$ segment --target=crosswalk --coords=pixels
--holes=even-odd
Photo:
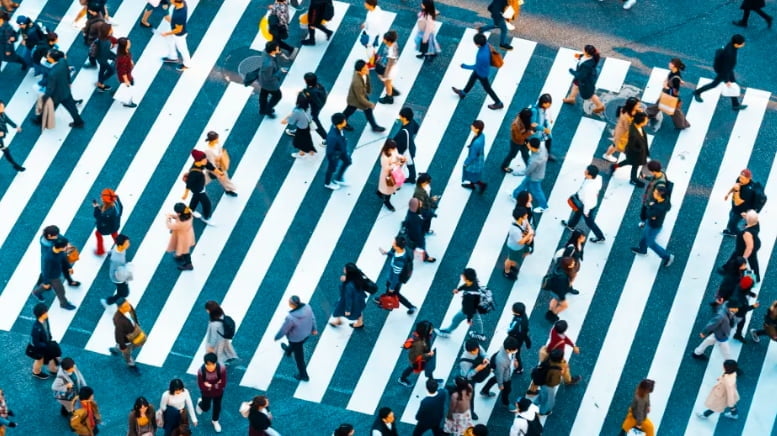
[[[246,42],[240,23],[257,22],[263,10],[244,0],[225,0],[211,17],[192,53],[192,67],[173,81],[165,80],[160,59],[166,53],[165,22],[148,38],[134,46],[137,110],[94,94],[95,71],[81,69],[72,84],[74,98],[81,98],[89,133],[68,130],[69,114],[58,108],[56,127],[36,137],[11,131],[5,141],[15,150],[27,148],[27,171],[0,185],[0,244],[7,260],[0,270],[0,330],[23,332],[33,302],[28,293],[39,271],[39,228],[56,223],[84,253],[75,268],[82,290],[68,289],[68,298],[80,309],[71,312],[52,305],[49,317],[54,338],[67,343],[69,332],[89,325],[84,349],[104,355],[113,344],[112,317],[115,309],[92,304],[109,290],[103,259],[91,254],[91,215],[83,205],[110,180],[124,203],[123,224],[133,229],[131,257],[135,266],[129,301],[152,319],[140,319],[149,337],[136,358],[140,364],[165,368],[171,355],[186,357],[186,372],[195,375],[204,353],[204,327],[188,329],[214,291],[209,287],[224,261],[235,266],[219,301],[237,324],[241,358],[239,385],[271,393],[278,383],[287,383],[281,349],[273,338],[286,315],[291,294],[311,303],[318,317],[319,337],[308,341],[310,382],[297,384],[294,399],[334,405],[367,416],[388,402],[402,423],[413,424],[425,385],[417,382],[409,391],[393,382],[407,363],[401,345],[418,320],[429,319],[437,326],[449,323],[460,307],[460,298],[450,296],[461,269],[470,265],[495,292],[499,311],[485,316],[489,355],[497,351],[510,322],[512,302],[523,301],[532,317],[534,349],[522,352],[528,368],[549,331],[543,316],[548,298],[539,291],[541,280],[559,244],[566,240],[567,197],[581,184],[584,170],[601,152],[609,135],[607,122],[560,104],[573,79],[567,71],[576,65],[573,49],[559,48],[552,59],[539,59],[537,42],[514,37],[503,67],[494,73],[492,86],[507,108],[493,112],[476,89],[462,101],[450,89],[463,86],[470,73],[459,66],[474,60],[473,29],[455,29],[442,21],[436,30],[453,34],[450,47],[432,65],[417,58],[413,41],[416,31],[406,14],[381,11],[379,32],[401,29],[398,87],[403,91],[393,105],[377,105],[374,116],[388,128],[403,104],[421,108],[416,168],[430,171],[442,199],[426,246],[439,262],[419,265],[402,293],[421,310],[409,316],[403,309],[384,314],[369,307],[365,331],[326,325],[341,266],[353,260],[382,287],[384,260],[377,247],[387,247],[404,217],[412,186],[395,194],[396,213],[381,209],[373,194],[379,150],[386,136],[366,129],[348,135],[353,162],[346,175],[349,186],[332,193],[323,189],[320,175],[325,153],[288,163],[284,127],[278,120],[252,118],[251,136],[237,122],[256,110],[253,88],[213,79],[236,38],[259,50],[266,43],[261,34]],[[762,357],[741,380],[740,394],[749,404],[736,424],[694,418],[722,367],[722,358],[716,349],[707,364],[689,360],[687,350],[698,342],[698,326],[709,317],[705,306],[718,282],[713,267],[732,250],[719,231],[727,220],[728,204],[721,200],[741,168],[749,167],[764,181],[767,197],[777,199],[777,165],[755,152],[770,97],[768,90],[746,89],[743,102],[749,108],[723,120],[717,89],[704,93],[704,102],[690,102],[686,116],[692,127],[677,134],[662,132],[650,137],[652,155],[660,157],[674,186],[671,209],[657,241],[679,255],[671,269],[662,269],[656,256],[626,257],[624,248],[639,238],[632,203],[641,195],[628,183],[627,170],[616,170],[605,187],[597,221],[607,238],[603,244],[589,244],[575,287],[581,290],[562,314],[583,354],[568,357],[574,369],[586,368],[583,384],[560,393],[558,408],[569,407],[545,423],[553,434],[587,435],[611,432],[625,413],[637,380],[647,377],[657,380],[650,415],[657,428],[673,428],[672,434],[703,435],[731,431],[760,435],[774,433],[777,408],[768,396],[777,379],[777,344],[732,345],[733,356],[757,353]],[[554,151],[566,149],[565,157],[545,183],[549,207],[537,224],[537,245],[514,283],[504,281],[500,272],[504,239],[513,204],[507,197],[522,178],[501,175],[497,168],[509,139],[509,124],[519,110],[546,92],[553,97]],[[234,154],[232,177],[240,196],[218,198],[210,225],[198,228],[192,271],[165,275],[167,232],[163,219],[183,192],[179,177],[191,164],[187,153],[212,129]],[[279,115],[289,112],[309,70],[331,76],[328,101],[319,118],[325,123],[344,107],[355,61],[365,56],[354,23],[365,12],[346,3],[335,1],[335,18],[326,25],[335,33],[331,42],[302,47],[283,81]],[[626,82],[641,87],[643,102],[657,101],[667,70],[653,67],[648,77],[634,78],[630,61],[606,57],[597,81],[599,91],[618,93]],[[472,119],[484,120],[487,163],[490,185],[483,196],[459,187],[459,179]],[[760,309],[755,309],[751,325],[759,326],[765,308],[775,297],[767,271],[777,233],[770,225],[775,205],[768,203],[762,212]],[[436,341],[436,378],[453,375],[466,332],[463,327]],[[18,122],[27,118],[36,98],[32,73],[26,74],[14,90],[6,89],[8,116]],[[61,49],[77,60],[84,52],[70,49],[80,36],[70,21],[81,6],[75,1],[56,28]],[[144,4],[123,1],[114,14],[116,36],[129,36]],[[495,408],[496,399],[477,396],[474,406],[481,421],[509,427],[510,415]],[[34,19],[47,6],[45,0],[24,0],[22,13]],[[82,151],[64,170],[59,156],[75,145]],[[710,136],[716,123],[734,123],[724,139]],[[279,178],[277,191],[268,194],[261,186],[268,177]],[[200,132],[195,143],[178,144],[182,132]],[[277,289],[267,290],[279,269],[288,279]],[[514,393],[526,389],[528,375],[514,378]],[[1,83],[19,72],[3,66]],[[201,2],[189,0],[190,16],[196,15]],[[158,114],[140,129],[137,117]],[[332,392],[347,392],[347,400],[331,400]],[[614,284],[607,275],[615,271],[624,281]],[[54,201],[37,205],[43,191]],[[355,350],[367,335],[370,348]],[[245,219],[251,232],[237,235]],[[649,330],[651,337],[647,348],[641,339]],[[234,237],[246,241],[235,250]],[[712,152],[708,143],[722,143]],[[383,88],[373,76],[373,88]]]

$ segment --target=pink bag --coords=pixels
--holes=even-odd
[[[403,171],[402,166],[396,166],[392,171],[391,169],[390,175],[394,182],[394,186],[399,187],[405,182],[406,178]]]

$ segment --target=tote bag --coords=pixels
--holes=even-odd
[[[121,102],[123,104],[129,104],[133,102],[133,98],[135,93],[133,86],[127,86],[124,84],[120,84],[117,89],[113,96],[114,100]]]
[[[739,97],[741,93],[740,86],[736,83],[732,81],[731,86],[727,86],[724,82],[720,86],[721,91],[721,96],[726,97]]]
[[[658,104],[658,108],[664,113],[668,115],[674,115],[678,102],[678,98],[669,94],[662,92],[660,96]]]

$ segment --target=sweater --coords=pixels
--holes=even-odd
[[[182,393],[176,394],[172,394],[168,391],[165,391],[162,395],[159,409],[164,413],[168,407],[172,407],[178,410],[182,410],[186,408],[189,419],[195,425],[197,425],[198,421],[191,398],[189,391],[184,389]]]
[[[718,312],[716,314],[707,324],[702,331],[705,335],[710,334],[714,334],[716,340],[720,342],[724,342],[728,340],[732,328],[734,323],[734,314],[728,310],[727,305],[722,305]]]
[[[547,162],[548,162],[548,154],[546,148],[542,145],[537,152],[532,152],[524,175],[531,181],[541,181],[545,178]]]
[[[208,371],[203,364],[199,369],[197,375],[197,380],[202,396],[206,398],[219,398],[223,396],[224,390],[227,383],[227,376],[226,367],[217,363],[214,371]],[[206,382],[210,384],[210,387],[205,385]]]
[[[300,342],[309,337],[312,333],[316,331],[316,320],[313,312],[309,305],[305,304],[301,305],[291,310],[286,317],[284,323],[275,336],[275,340],[279,340],[285,335],[289,342]]]
[[[472,70],[479,77],[484,78],[488,78],[490,72],[491,62],[491,53],[489,43],[479,47],[476,55],[475,64],[462,64],[461,67],[465,69]]]
[[[646,419],[650,408],[649,394],[642,398],[635,394],[630,406],[630,409],[635,420],[637,425],[641,426],[643,421]]]
[[[53,280],[61,278],[62,274],[63,265],[67,264],[66,252],[62,251],[55,253],[53,247],[52,247],[42,255],[41,262],[41,272],[43,283],[49,284]]]

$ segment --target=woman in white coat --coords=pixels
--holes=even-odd
[[[736,406],[740,398],[737,389],[736,384],[737,374],[740,372],[736,361],[730,359],[723,362],[724,372],[717,380],[705,402],[706,411],[696,413],[699,418],[706,419],[714,413],[722,413],[724,417],[735,420],[738,419],[738,411]],[[724,413],[726,408],[730,409]]]

